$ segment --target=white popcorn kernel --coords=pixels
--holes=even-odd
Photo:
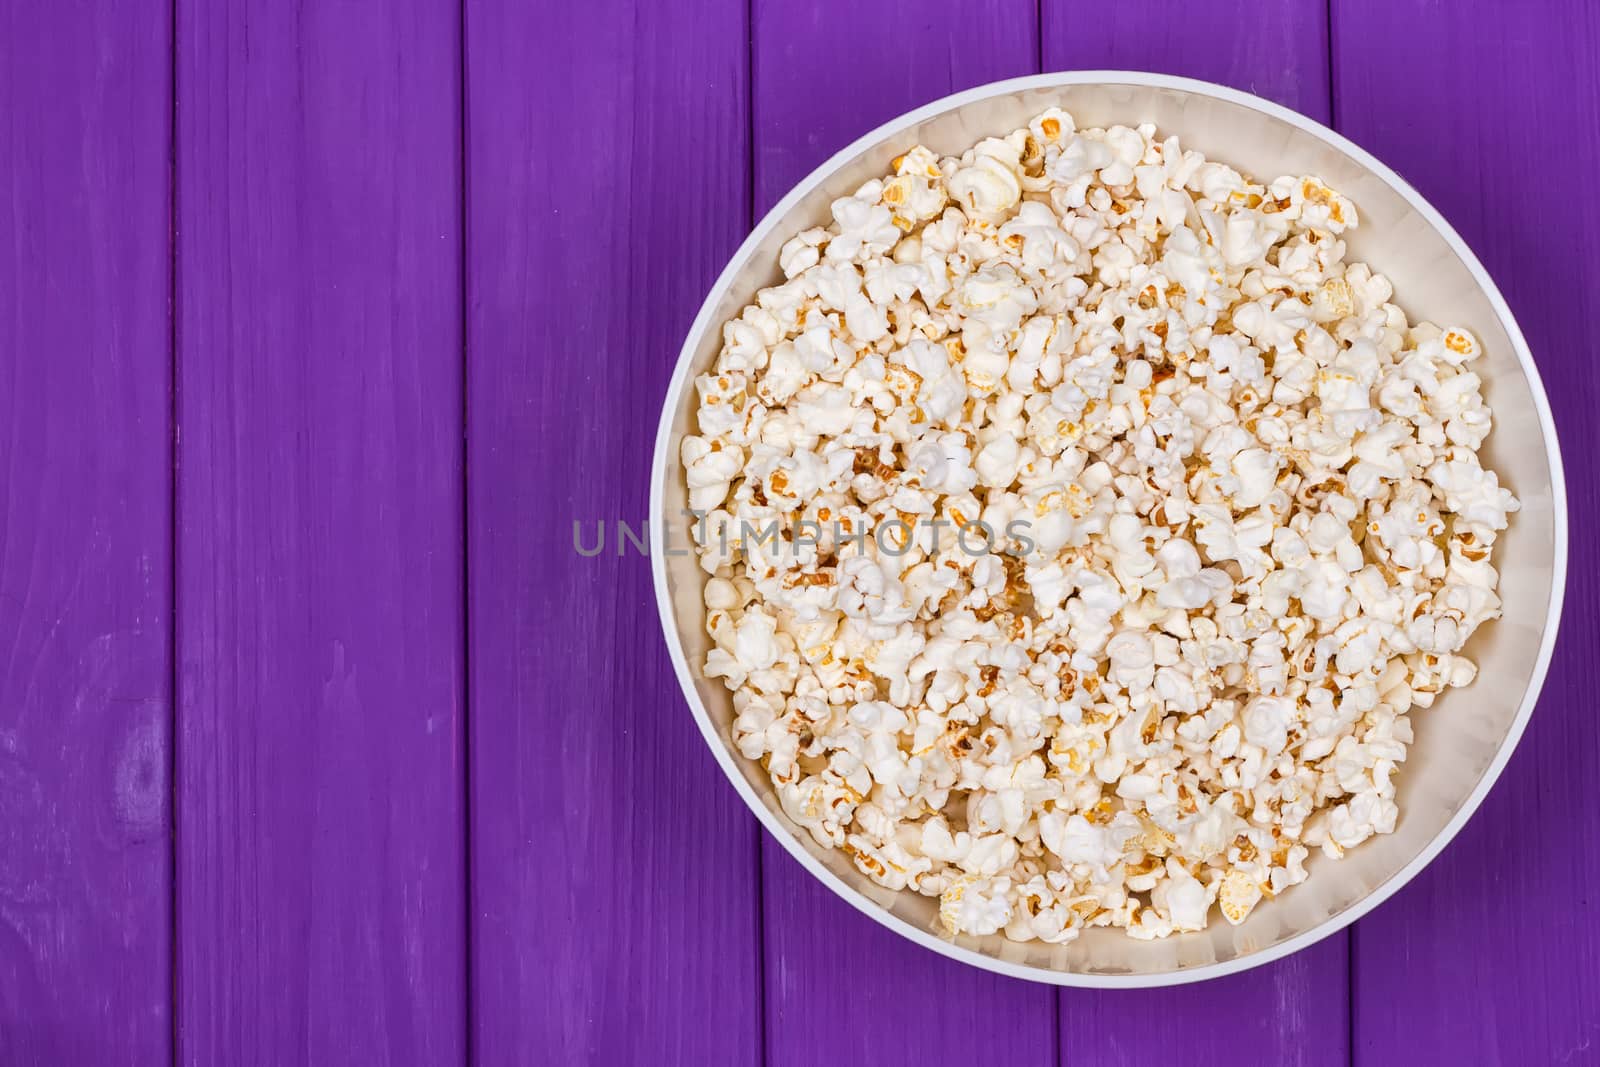
[[[1262,897],[1261,887],[1257,882],[1236,871],[1231,871],[1223,877],[1218,895],[1218,901],[1222,915],[1231,925],[1241,924]]]
[[[1005,892],[1009,887],[1004,878],[997,881],[963,876],[940,895],[940,920],[951,934],[964,933],[980,936],[997,932],[1005,926],[1011,915],[1011,907]]]
[[[838,231],[829,241],[826,248],[827,259],[838,262],[858,261],[888,251],[900,239],[901,231],[894,225],[892,211],[876,202],[881,192],[881,183],[870,182],[853,196],[838,199],[831,204],[831,211]]]
[[[998,489],[1006,489],[1015,481],[1021,456],[1021,449],[1017,439],[1009,434],[992,438],[975,457],[975,465],[979,481],[985,486]]]
[[[1049,176],[1057,183],[1067,185],[1113,164],[1117,158],[1114,150],[1102,140],[1079,135],[1070,137],[1060,154],[1049,168]]]
[[[1101,870],[1114,865],[1121,856],[1124,845],[1137,829],[1137,823],[1131,820],[1100,827],[1081,815],[1065,816],[1058,812],[1050,812],[1040,817],[1040,836],[1045,846],[1065,863],[1087,865]]]
[[[1475,336],[1469,331],[1460,327],[1453,327],[1444,331],[1439,341],[1442,350],[1439,354],[1441,358],[1453,364],[1460,365],[1478,358],[1481,353],[1481,349]]]
[[[905,228],[936,216],[941,212],[948,200],[944,175],[933,152],[919,145],[895,161],[896,176],[885,183],[882,192],[882,201],[893,212],[892,219],[897,227]]]
[[[786,278],[792,279],[819,263],[821,256],[821,249],[828,241],[828,232],[821,228],[814,228],[802,232],[784,244],[779,255],[780,266]]]
[[[1017,149],[1005,141],[989,138],[975,147],[973,162],[959,168],[951,175],[948,184],[951,195],[969,212],[979,217],[996,217],[1014,208],[1021,198],[1021,186],[1018,174],[1020,163]]]
[[[709,512],[723,503],[727,496],[732,481],[740,472],[744,458],[743,450],[738,447],[694,436],[684,437],[681,447],[681,456],[685,467],[690,509],[696,512]]]
[[[1207,895],[1206,888],[1178,864],[1173,863],[1168,866],[1169,877],[1160,884],[1152,895],[1152,901],[1157,907],[1167,912],[1174,930],[1181,931],[1194,931],[1203,929],[1206,925],[1206,915],[1211,902]]]
[[[1075,124],[1072,116],[1059,108],[1051,107],[1030,122],[1029,130],[1040,143],[1047,146],[1058,145],[1075,132]]]
[[[1292,701],[1281,697],[1257,697],[1249,702],[1244,709],[1244,737],[1246,741],[1261,748],[1269,757],[1283,750],[1287,742],[1288,727],[1295,717],[1295,709]]]
[[[1077,244],[1059,226],[1058,218],[1048,205],[1034,201],[1020,203],[1016,215],[999,229],[999,238],[1003,246],[1016,249],[1023,268],[1033,271],[1049,273],[1061,265],[1069,265],[1078,259],[1080,252]]]

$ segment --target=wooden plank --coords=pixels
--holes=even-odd
[[[655,427],[676,353],[701,298],[746,231],[748,195],[746,18],[744,0],[530,5],[520,0],[468,0],[467,13],[469,172],[469,492],[475,1058],[482,1064],[750,1063],[760,1057],[760,973],[753,819],[721,776],[681,698],[658,629],[647,561],[639,552],[616,555],[615,520],[643,523]],[[609,527],[605,553],[585,559],[572,550],[574,520]]]
[[[825,4],[796,4],[773,0],[753,0],[753,48],[756,215],[757,219],[809,172],[854,139],[898,115],[943,96],[992,81],[1038,73],[1037,11],[1033,0],[934,0],[928,3],[900,0],[852,6],[843,23],[838,9]]]
[[[1215,82],[1259,95],[1326,123],[1329,113],[1327,8],[1324,0],[1281,0],[1267,5],[1251,0],[1207,0],[1203,5],[1175,5],[1165,0],[1129,0],[1108,7],[1079,0],[1041,0],[1045,70],[1101,69],[1146,70]]]
[[[1342,932],[1288,958],[1246,972],[1191,985],[1139,991],[1062,990],[1060,1019],[1062,1064],[1095,1067],[1132,1067],[1148,1063],[1152,1055],[1181,1054],[1191,1063],[1234,1063],[1300,1067],[1348,1063],[1349,1025],[1346,934]]]
[[[1594,887],[1600,880],[1600,726],[1592,696],[1600,680],[1600,588],[1592,540],[1584,537],[1600,518],[1595,457],[1600,438],[1592,412],[1600,398],[1593,360],[1593,324],[1600,315],[1600,268],[1592,253],[1600,237],[1600,208],[1590,188],[1600,165],[1600,73],[1600,11],[1584,0],[1545,0],[1511,7],[1477,0],[1441,6],[1416,0],[1338,0],[1334,9],[1336,111],[1342,131],[1398,169],[1448,218],[1481,258],[1507,298],[1537,359],[1562,435],[1573,542],[1561,640],[1538,708],[1505,774],[1455,842],[1401,894],[1359,923],[1355,942],[1357,1061],[1368,1064],[1463,1062],[1487,1064],[1588,1063],[1600,1056],[1600,926],[1593,921]]]
[[[182,673],[178,746],[179,1054],[185,1064],[355,1063],[440,1065],[464,1061],[466,1004],[462,697],[463,593],[458,6],[444,0],[292,5],[260,0],[223,4],[184,1],[178,8],[179,424],[178,656]]]
[[[1285,961],[1200,985],[1142,992],[1062,991],[1060,1026],[1064,1063],[1113,1065],[1146,1062],[1151,1055],[1174,1055],[1206,1062],[1228,1058],[1285,1065],[1345,1063],[1348,1046],[1347,935],[1341,933]],[[1063,0],[1043,0],[1043,52],[1047,69],[1152,69],[1216,82],[1263,95],[1325,122],[1329,113],[1326,10],[1321,0],[1261,5],[1238,0],[1213,0],[1200,11],[1155,0],[1140,0],[1107,8]],[[1226,146],[1192,146],[1226,160]]]
[[[851,909],[808,875],[771,839],[763,842],[768,1050],[769,1065],[811,1065],[846,1051],[849,1063],[954,1062],[1049,1063],[1055,1059],[1054,990],[978,971],[915,946]],[[866,4],[853,8],[845,29],[834,10],[776,0],[757,0],[753,11],[756,214],[766,211],[796,182],[849,141],[912,107],[966,87],[1037,71],[1036,11],[1033,0]]]
[[[170,1058],[170,890],[171,526],[169,256],[170,35],[164,6],[10,4],[0,7],[0,631],[0,1061],[22,1065],[155,1063]]]

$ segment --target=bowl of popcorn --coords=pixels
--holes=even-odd
[[[1340,929],[1396,891],[1448,843],[1494,783],[1531,715],[1556,635],[1566,569],[1565,491],[1551,414],[1528,347],[1492,279],[1441,216],[1385,165],[1321,125],[1256,97],[1201,82],[1136,73],[1093,72],[1022,78],[951,96],[878,128],[813,172],[765,217],[718,280],[692,326],[664,405],[654,469],[650,543],[661,618],[683,691],[713,753],[752,811],[806,869],[862,912],[937,952],[1002,973],[1068,985],[1139,986],[1199,980],[1273,960]]]

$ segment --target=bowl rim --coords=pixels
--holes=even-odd
[[[649,547],[658,614],[678,682],[710,751],[741,798],[765,829],[805,870],[854,908],[898,934],[951,959],[1010,977],[1062,986],[1093,988],[1143,988],[1186,984],[1248,970],[1287,956],[1342,930],[1394,895],[1441,853],[1473,815],[1502,772],[1521,739],[1546,679],[1559,627],[1567,579],[1568,531],[1564,472],[1552,412],[1532,354],[1510,308],[1486,269],[1459,234],[1415,188],[1373,155],[1322,123],[1259,96],[1202,80],[1139,71],[1091,70],[1040,74],[992,82],[944,96],[875,127],[829,157],[798,183],[762,217],[719,274],[689,329],[665,397],[651,468]],[[1321,922],[1274,945],[1221,962],[1143,974],[1110,975],[1058,970],[1005,960],[954,943],[918,927],[865,896],[818,861],[747,783],[730,747],[700,699],[675,618],[667,584],[665,526],[656,519],[665,512],[666,472],[676,460],[670,453],[672,429],[695,354],[721,300],[744,268],[746,259],[788,213],[791,208],[859,154],[924,121],[976,101],[1017,92],[1086,84],[1124,85],[1171,90],[1219,99],[1282,120],[1343,152],[1395,190],[1440,234],[1480,287],[1510,339],[1534,401],[1550,471],[1554,535],[1551,594],[1535,665],[1515,718],[1486,770],[1450,820],[1413,859],[1364,896]]]

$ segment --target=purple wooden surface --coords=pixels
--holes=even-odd
[[[1600,165],[1600,9],[1585,0],[1548,0],[1513,6],[1476,1],[1443,7],[1415,0],[1338,0],[1334,22],[1338,122],[1342,131],[1393,165],[1447,216],[1482,259],[1507,297],[1540,366],[1562,439],[1573,541],[1562,635],[1540,705],[1503,777],[1456,841],[1411,886],[1359,924],[1355,942],[1356,1062],[1375,1065],[1452,1060],[1482,1064],[1568,1064],[1600,1061],[1600,897],[1600,726],[1593,697],[1600,678],[1600,588],[1592,537],[1600,512],[1596,472],[1595,322],[1600,318],[1600,269],[1593,254],[1600,237],[1600,205],[1592,190]]]
[[[478,1064],[740,1064],[760,1061],[762,1021],[755,822],[723,779],[684,706],[658,631],[647,560],[633,550],[581,559],[573,549],[573,521],[643,520],[656,418],[681,341],[704,293],[747,229],[749,157],[745,0],[529,5],[521,0],[467,2],[468,138],[470,697],[475,1050]]]
[[[763,840],[761,892],[765,919],[767,1064],[806,1067],[842,1054],[847,1063],[916,1064],[947,1062],[1052,1063],[1055,1057],[1055,991],[969,968],[908,942],[861,915],[814,880],[773,840]],[[1035,0],[910,2],[859,5],[853,12],[848,33],[840,33],[836,10],[827,6],[758,0],[753,7],[754,186],[757,218],[825,158],[875,126],[938,96],[990,81],[1037,72],[1037,39]]]
[[[1590,707],[1600,661],[1600,589],[1580,535],[1597,517],[1591,323],[1600,313],[1600,209],[1587,188],[1600,165],[1600,12],[1584,1],[1335,0],[1317,3],[1000,0],[836,5],[737,0],[530,5],[518,0],[179,1],[177,12],[120,4],[0,5],[0,631],[0,1063],[372,1064],[967,1062],[1125,1064],[1174,1055],[1196,1063],[1574,1063],[1600,1061],[1600,925],[1592,917],[1600,868],[1600,729]],[[1132,67],[1208,78],[1264,94],[1336,125],[1400,169],[1453,220],[1502,284],[1540,361],[1563,436],[1576,541],[1562,646],[1525,743],[1479,815],[1431,869],[1345,936],[1246,975],[1162,992],[1057,992],[968,969],[901,941],[824,892],[758,832],[692,728],[656,632],[646,564],[635,552],[579,558],[571,523],[643,518],[655,416],[677,346],[704,291],[758,213],[837,147],[896,113],[962,86],[1044,69]]]
[[[466,918],[464,907],[462,404],[461,388],[459,11],[452,1],[184,2],[177,13],[178,395],[178,988],[179,1057],[186,1064],[449,1064],[463,1061],[466,1033]]]
[[[0,5],[0,1062],[11,1065],[164,1063],[170,1054],[169,757],[171,621],[168,264],[169,35],[160,10],[128,4]]]
[[[1080,0],[1041,0],[1043,59],[1045,70],[1094,69],[1143,70],[1216,82],[1266,97],[1321,121],[1328,119],[1329,90],[1327,52],[1328,9],[1324,0],[1208,0],[1180,5],[1163,0],[1120,0],[1116,4],[1096,6]]]
[[[1349,1042],[1348,934],[1339,933],[1286,960],[1200,985],[1148,991],[1062,991],[1060,1028],[1064,1063],[1117,1065],[1143,1063],[1152,1055],[1178,1055],[1199,1063],[1341,1064],[1347,1061]],[[1150,69],[1213,81],[1262,95],[1325,121],[1329,112],[1326,8],[1319,2],[1259,4],[1228,0],[1206,4],[1203,13],[1190,6],[1146,0],[1120,4],[1084,19],[1082,5],[1044,0],[1043,52],[1046,69]],[[1225,160],[1225,146],[1197,146]]]

